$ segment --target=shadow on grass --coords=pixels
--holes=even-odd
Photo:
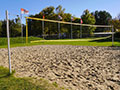
[[[13,76],[15,75],[12,75],[16,72],[14,71],[13,70],[11,74],[9,73],[9,69],[5,68],[1,66],[0,67],[0,90],[47,90],[45,86],[34,84],[36,83],[32,83],[32,79],[30,78],[17,78]]]
[[[103,39],[95,40],[89,41],[92,42],[111,42],[112,41],[111,37]]]
[[[56,83],[54,84],[52,84],[45,80],[41,79],[38,80],[34,78],[25,77],[21,78],[16,77],[13,75],[15,72],[14,70],[11,75],[10,73],[9,75],[9,69],[5,68],[1,66],[0,67],[0,90],[65,90],[67,89],[62,89],[58,87]]]
[[[102,44],[106,44],[106,45],[111,43],[111,45],[109,45],[109,47],[114,47],[114,48],[111,48],[112,50],[120,50],[119,46],[120,47],[119,43],[120,43],[120,38],[114,38],[114,43],[113,43],[114,45],[112,45],[112,37],[106,37],[106,38],[96,39],[96,40],[92,40],[88,42],[96,42],[96,43],[102,43]],[[110,48],[109,49],[110,49]]]
[[[12,71],[11,75],[9,72],[9,69],[8,69],[4,67],[0,66],[0,80],[2,78],[6,78],[12,76],[15,72],[16,71]]]
[[[8,73],[1,75],[0,74],[0,79],[3,78],[9,78],[7,77],[13,76],[13,75],[15,72],[13,70],[12,74]]]
[[[112,37],[110,37],[106,38],[97,40],[93,40],[89,42],[112,42]],[[114,38],[115,43],[116,42],[120,42],[120,39],[118,38]]]
[[[9,76],[14,76],[15,70],[12,70],[12,73],[9,73],[9,69],[5,67],[1,66],[0,67],[0,78],[11,77]]]
[[[105,38],[96,40],[89,41],[92,42],[112,42],[112,37],[107,37],[109,38]],[[114,38],[115,43],[116,42],[120,42],[120,39],[118,38]]]
[[[0,80],[2,78],[6,78],[10,76],[10,74],[5,74],[7,75],[0,75]]]

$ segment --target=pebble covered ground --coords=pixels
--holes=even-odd
[[[59,84],[61,86],[63,86],[70,89],[71,90],[120,90],[120,47],[102,47],[84,46],[80,46],[62,45],[42,45],[38,46],[22,47],[11,48],[12,69],[15,69],[16,73],[17,76],[22,77],[31,77],[44,78],[50,81],[51,82],[55,82]],[[8,58],[7,49],[0,49],[0,67],[1,65],[7,67],[8,67]]]

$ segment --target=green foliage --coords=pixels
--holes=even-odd
[[[112,18],[112,17],[109,12],[103,11],[96,11],[92,13],[95,17],[96,21],[96,23],[94,24],[99,25],[110,25],[110,21]]]
[[[14,19],[16,20],[12,19],[14,20],[9,20],[9,24],[10,28],[9,27],[10,33],[10,37],[14,37],[22,35],[21,34],[21,30],[20,19],[18,18]],[[6,37],[7,36],[6,33],[6,21],[4,20],[5,21],[1,21],[0,24],[0,37]]]
[[[55,82],[53,82],[53,85],[56,87],[58,87],[58,84]]]
[[[110,21],[112,22],[110,23],[114,26],[115,32],[117,29],[119,33],[120,31],[120,20],[114,19]]]
[[[71,19],[71,14],[69,13],[64,13],[65,9],[61,7],[63,6],[60,5],[59,6],[55,8],[52,6],[44,8],[40,13],[35,15],[31,15],[31,17],[42,18],[43,15],[45,15],[45,19],[59,20],[58,17],[58,15],[61,15],[63,19],[61,20],[65,21],[69,21],[70,23]],[[28,24],[29,28],[28,26],[29,32],[29,36],[38,36],[42,37],[43,34],[42,30],[42,26],[41,22],[42,23],[41,21],[29,20],[28,19]],[[53,36],[51,35],[55,36],[53,35],[58,35],[58,23],[44,22],[45,23],[44,30],[44,34],[48,36]],[[68,33],[70,29],[70,26],[64,24],[60,24],[60,28],[61,28],[60,32],[61,34],[66,33]]]
[[[85,10],[82,16],[81,17],[83,21],[84,24],[89,24],[94,25],[96,21],[94,16],[88,11],[90,10]],[[91,36],[92,35],[94,30],[95,30],[95,27],[82,27],[84,28],[82,29],[84,34],[85,32],[87,36]]]
[[[120,39],[120,20],[116,19],[113,19],[113,21],[112,19],[110,23],[114,26],[115,36],[114,34],[115,40],[118,40],[119,39],[120,41],[119,37]]]
[[[43,9],[40,13],[42,16],[45,15],[45,18],[49,19],[50,18],[54,15],[54,9],[56,9],[52,6],[48,7],[47,7]]]
[[[69,13],[64,13],[64,18],[63,16],[64,20],[64,21],[69,22],[71,22],[71,16],[73,16]]]
[[[11,31],[10,36],[13,37],[20,36],[21,34],[21,29],[20,18],[16,18],[14,22],[14,20],[9,21],[10,23],[10,33]]]
[[[105,11],[97,11],[96,9],[96,11],[92,13],[94,15],[96,22],[95,24],[98,25],[110,25],[110,20],[111,22],[112,17],[109,12]],[[95,32],[103,32],[104,31],[105,32],[110,30],[107,28],[96,28]]]
[[[6,37],[7,36],[6,33],[6,21],[4,21],[6,20],[2,21],[2,27],[1,36],[0,37]]]
[[[62,6],[60,4],[56,9],[56,13],[59,15],[63,16],[64,14],[65,8],[62,9]]]
[[[95,17],[90,13],[88,9],[84,11],[82,16],[81,17],[83,21],[83,23],[88,24],[95,24],[96,20],[95,22]]]

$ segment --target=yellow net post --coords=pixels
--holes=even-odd
[[[26,20],[26,43],[28,43],[28,28],[27,17]]]

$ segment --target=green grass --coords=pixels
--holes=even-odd
[[[11,47],[17,47],[26,46],[41,45],[72,45],[87,46],[112,46],[111,37],[104,38],[106,37],[100,38],[89,38],[75,39],[67,39],[53,40],[44,40],[40,38],[36,37],[30,37],[28,38],[29,42],[29,43],[26,44],[25,41],[25,36],[23,39],[19,37],[15,38],[11,38]],[[5,38],[0,38],[0,48],[7,48],[7,39]],[[115,39],[114,46],[120,46],[120,39]],[[25,42],[22,42],[23,41]]]
[[[66,90],[68,89],[60,88],[59,87],[56,82],[52,84],[50,83],[48,83],[48,81],[41,79],[38,80],[34,78],[18,78],[14,76],[14,72],[11,76],[9,73],[9,70],[8,69],[1,66],[0,67],[0,90]]]
[[[28,46],[33,45],[73,45],[86,46],[112,46],[112,42],[95,42],[81,41],[68,41],[64,42],[60,41],[62,42],[44,42],[34,43],[28,44]],[[120,46],[120,43],[118,42],[114,42],[115,47],[116,46]]]
[[[13,44],[18,44],[25,43],[26,42],[26,38],[25,37],[21,38],[23,37],[13,37],[11,38],[10,39],[10,43]],[[0,38],[0,46],[5,45],[7,45],[7,38]],[[29,37],[28,39],[28,43],[30,43],[30,41],[40,40],[44,40],[42,38],[36,37]]]

